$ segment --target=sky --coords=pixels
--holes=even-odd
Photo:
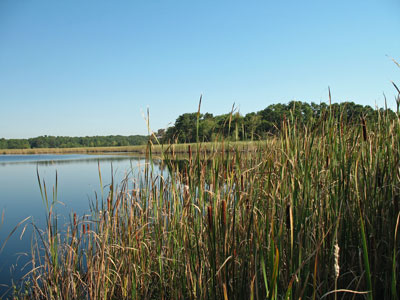
[[[195,1],[144,0],[138,1],[68,0],[0,0],[0,138],[26,138],[44,135],[64,136],[123,135],[147,134],[148,130],[144,117],[149,109],[151,130],[155,131],[172,125],[178,116],[184,113],[197,111],[199,96],[203,95],[201,111],[216,115],[230,112],[233,103],[241,114],[262,110],[270,104],[285,103],[294,100],[319,103],[328,101],[328,86],[334,102],[352,101],[359,104],[383,107],[385,93],[389,107],[394,108],[396,91],[390,81],[400,84],[400,70],[390,58],[400,61],[400,0],[327,1],[234,1],[211,0]]]

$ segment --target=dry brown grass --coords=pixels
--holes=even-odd
[[[147,145],[139,145],[137,146],[127,146],[105,147],[93,147],[59,148],[42,148],[20,149],[1,149],[0,154],[6,155],[17,154],[15,155],[34,154],[59,154],[82,153],[86,154],[101,153],[131,153],[144,154],[146,153]],[[167,151],[177,153],[188,153],[189,149],[194,152],[198,151],[195,143],[188,143],[186,144],[177,144],[155,145],[152,146],[152,153],[157,154]],[[259,142],[231,142],[228,147],[238,149],[244,151],[257,149],[256,148],[260,145],[271,142],[272,141],[261,141]],[[228,151],[226,144],[218,142],[214,143],[210,142],[201,144],[201,151],[211,152],[225,150],[223,151]]]

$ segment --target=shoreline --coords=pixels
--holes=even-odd
[[[77,153],[81,154],[120,153],[146,154],[147,150],[147,145],[137,145],[133,146],[122,146],[100,147],[86,147],[64,148],[40,148],[18,149],[0,149],[0,155],[17,155],[40,154],[70,154]],[[211,152],[218,152],[223,150],[226,151],[233,148],[244,151],[249,151],[256,150],[260,145],[269,143],[266,141],[239,141],[237,142],[210,142],[200,143],[200,151]],[[197,152],[197,143],[187,143],[185,144],[176,144],[154,145],[152,147],[152,154],[160,154],[166,151],[168,152],[179,153]]]

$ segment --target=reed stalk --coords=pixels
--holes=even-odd
[[[397,237],[399,218],[400,121],[382,113],[376,125],[361,119],[359,124],[348,124],[344,111],[336,111],[329,106],[322,116],[301,127],[294,114],[286,118],[278,135],[266,141],[255,144],[243,151],[242,144],[220,141],[218,145],[206,146],[200,143],[182,148],[189,152],[188,156],[179,157],[173,146],[164,146],[160,164],[154,164],[154,146],[150,141],[147,152],[147,162],[137,176],[125,178],[118,186],[112,180],[109,192],[96,199],[88,216],[71,215],[71,222],[65,227],[59,226],[55,213],[57,185],[54,189],[53,200],[48,200],[47,187],[38,174],[39,185],[47,211],[47,227],[36,231],[36,239],[33,247],[28,295],[34,299],[259,299],[290,299],[353,296],[361,296],[396,299],[400,285],[397,279],[400,246]],[[101,174],[99,170],[99,180],[103,186]],[[24,298],[22,292],[15,297]]]

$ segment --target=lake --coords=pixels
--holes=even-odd
[[[41,197],[37,174],[38,170],[42,184],[45,180],[49,198],[52,199],[52,190],[56,180],[56,172],[58,179],[58,202],[54,209],[59,218],[59,224],[69,222],[73,211],[81,216],[88,212],[90,201],[95,199],[95,193],[101,198],[101,188],[99,176],[99,164],[105,193],[109,192],[107,187],[111,182],[112,173],[115,183],[119,183],[127,175],[137,176],[138,172],[142,172],[145,164],[144,158],[127,155],[112,154],[102,155],[84,155],[80,154],[54,155],[47,155],[0,155],[0,213],[3,217],[3,222],[0,226],[0,249],[10,233],[21,220],[30,217],[27,221],[20,226],[9,239],[0,254],[0,298],[7,290],[6,286],[18,280],[30,267],[23,269],[29,259],[32,236],[32,222],[40,228],[44,226],[46,218],[46,209]]]

